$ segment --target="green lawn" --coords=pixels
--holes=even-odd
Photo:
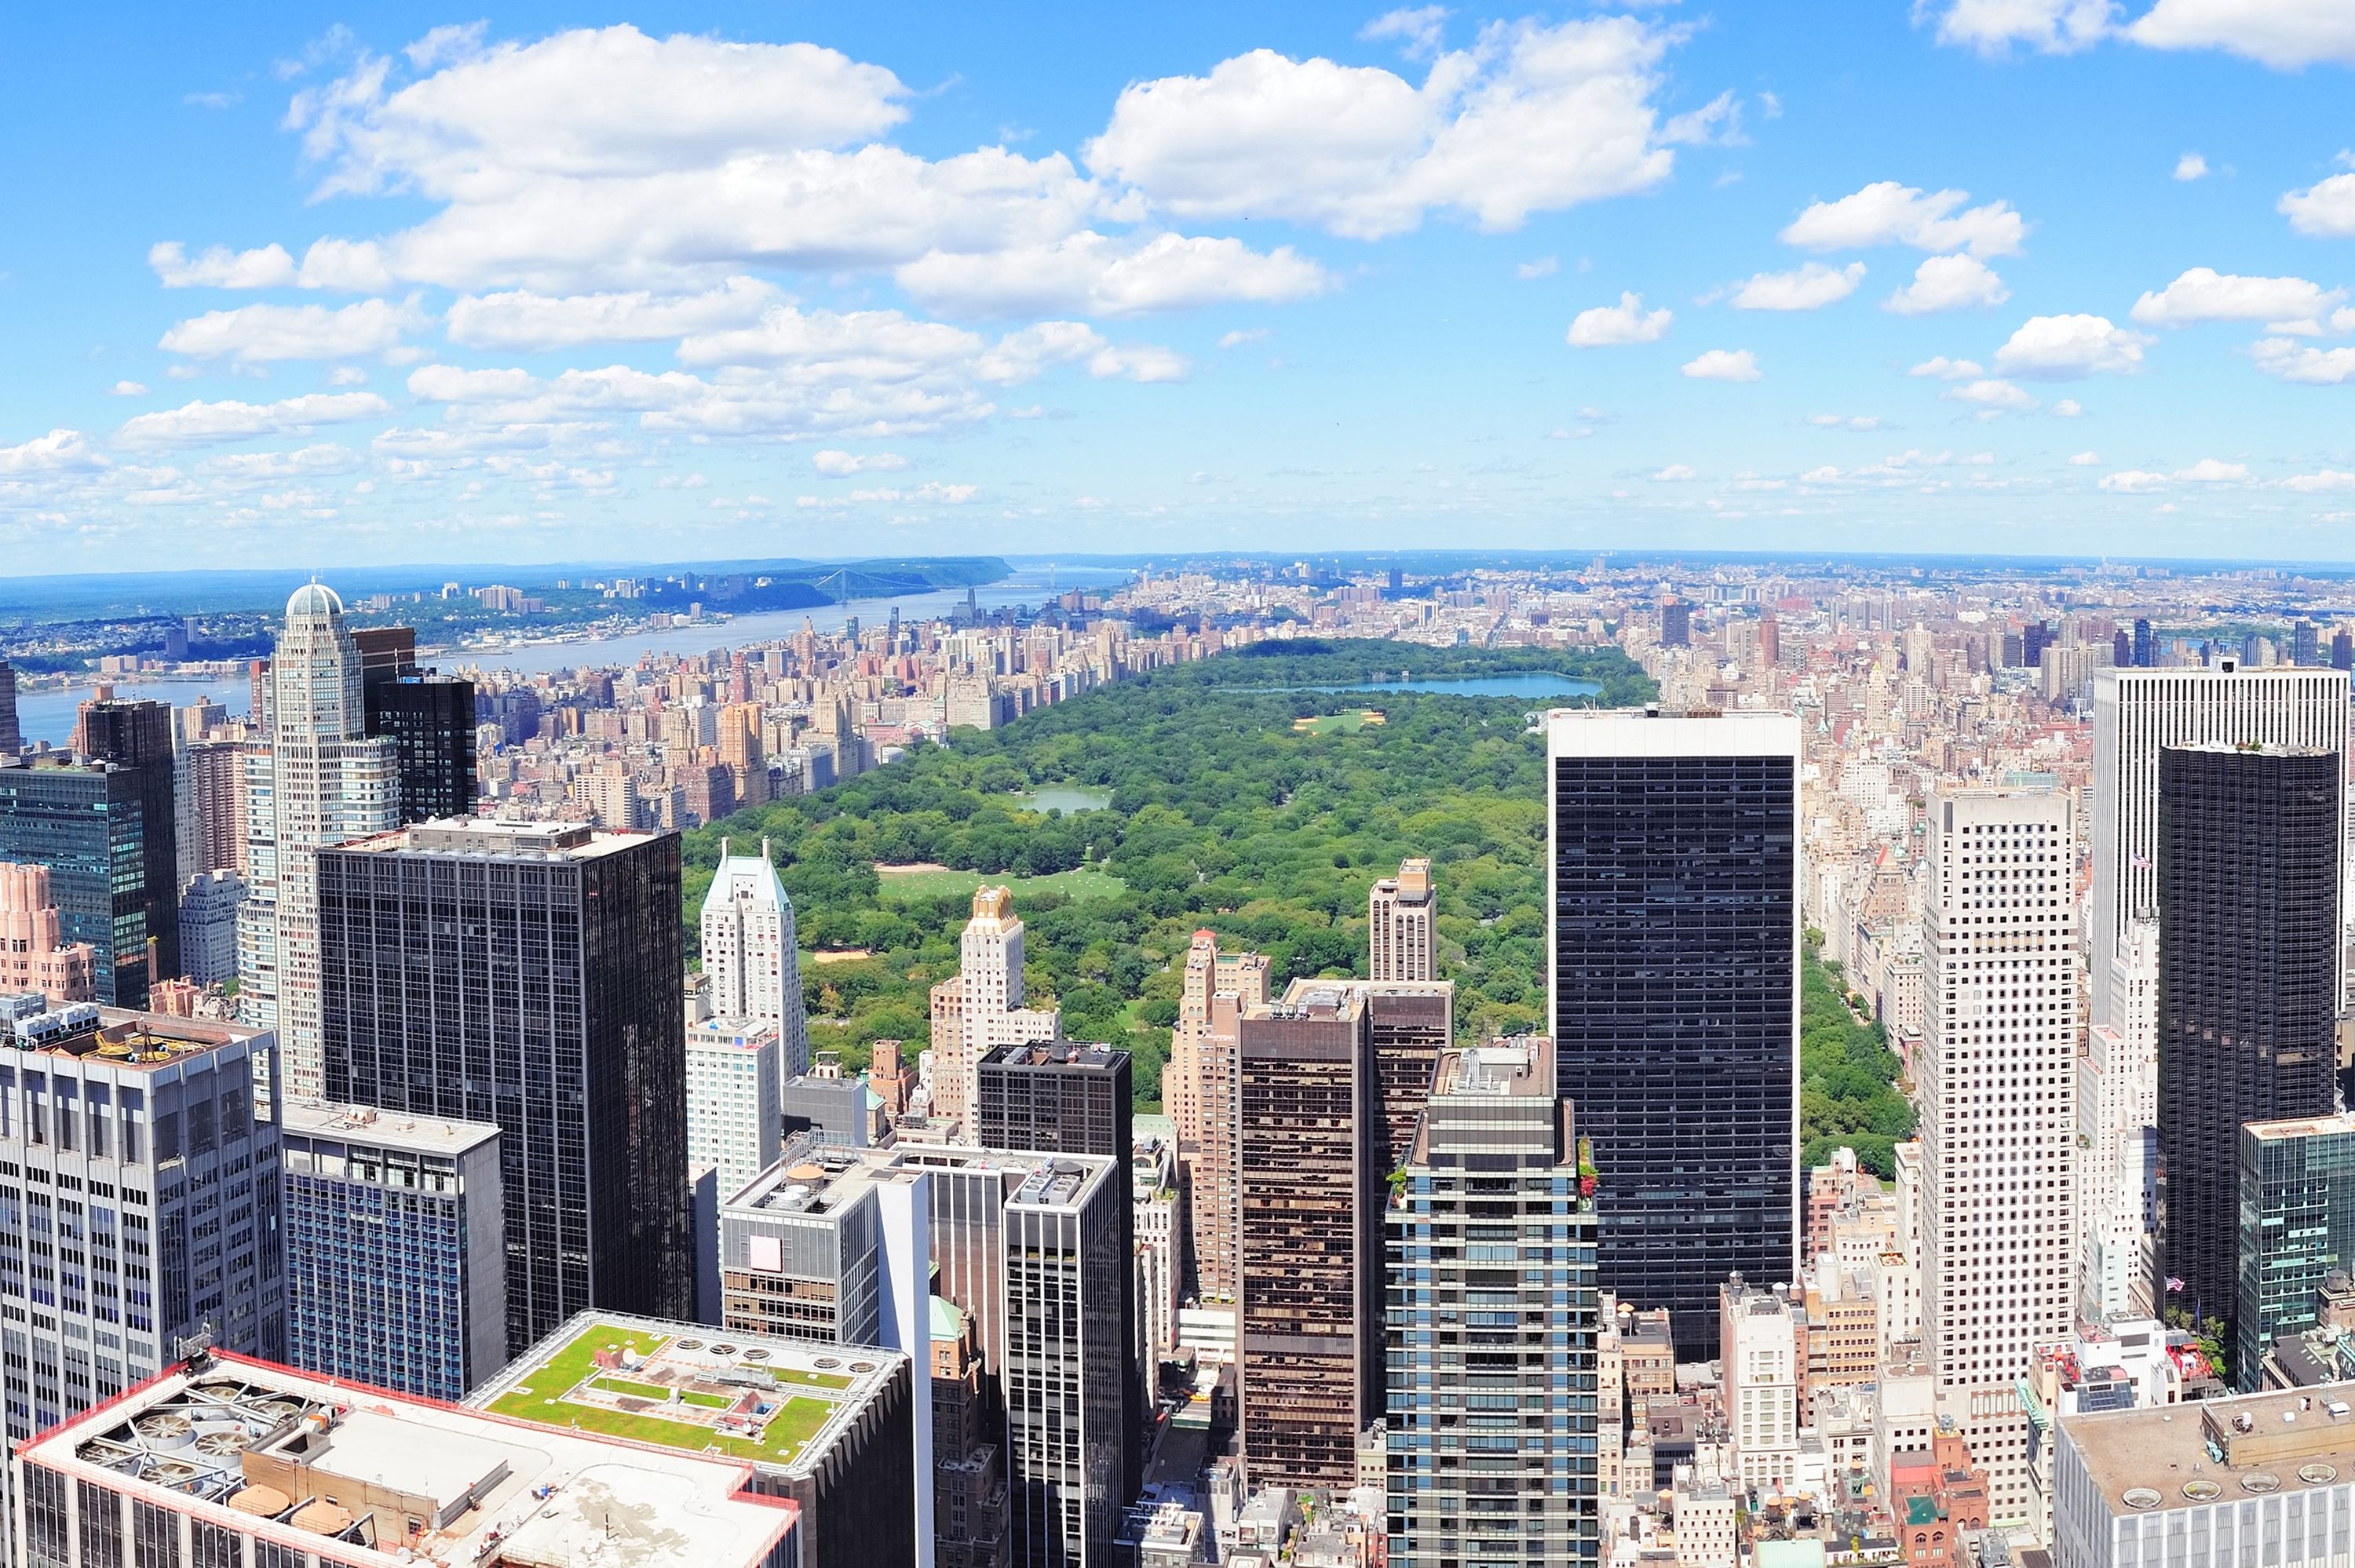
[[[593,1380],[592,1387],[620,1395],[658,1402],[667,1402],[668,1391],[664,1387],[608,1376]]]
[[[951,895],[968,895],[985,883],[1008,886],[1018,899],[1050,890],[1074,900],[1107,898],[1124,895],[1127,886],[1121,877],[1089,867],[1037,876],[986,875],[979,872],[945,869],[915,870],[879,864],[881,899],[886,902]]]
[[[1369,715],[1380,710],[1358,710],[1295,721],[1294,727],[1296,732],[1320,735],[1359,730],[1365,727]]]
[[[491,1404],[494,1413],[553,1427],[576,1426],[582,1430],[691,1451],[713,1448],[737,1458],[778,1463],[790,1460],[826,1421],[833,1407],[829,1401],[794,1396],[770,1422],[760,1443],[717,1436],[711,1428],[651,1413],[631,1414],[604,1406],[570,1402],[565,1395],[595,1372],[594,1354],[609,1344],[637,1349],[649,1355],[668,1341],[661,1337],[645,1338],[606,1325],[594,1325],[527,1376],[527,1381]],[[596,1381],[615,1392],[658,1400],[666,1398],[666,1390],[606,1374]],[[837,1387],[847,1386],[848,1381],[819,1373],[778,1373],[779,1380]],[[687,1393],[687,1401],[723,1409],[728,1402],[717,1396]]]
[[[814,1371],[772,1368],[773,1376],[781,1383],[795,1383],[836,1390],[847,1389],[854,1380],[846,1376]]]

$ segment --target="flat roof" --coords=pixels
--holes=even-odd
[[[379,1147],[456,1156],[499,1137],[496,1125],[386,1112],[370,1107],[337,1105],[311,1100],[289,1102],[282,1110],[281,1124],[282,1133],[340,1139]]]
[[[644,831],[591,829],[578,823],[504,821],[487,817],[439,819],[333,846],[338,853],[472,854],[507,858],[528,857],[575,860],[602,857],[647,842],[659,834]]]
[[[2296,1492],[2355,1478],[2355,1383],[2338,1383],[2307,1389],[2065,1417],[2060,1423],[2113,1515],[2193,1507],[2276,1492]],[[2225,1456],[2222,1463],[2211,1455],[2211,1444]]]
[[[336,1563],[368,1565],[420,1562],[462,1568],[490,1561],[510,1568],[759,1568],[791,1528],[799,1511],[791,1501],[751,1494],[752,1467],[741,1459],[665,1450],[581,1427],[557,1427],[352,1384],[243,1357],[217,1354],[182,1365],[22,1445],[23,1460]],[[362,1485],[427,1501],[419,1535],[410,1539],[404,1516],[359,1510]]]
[[[10,1023],[0,1021],[0,1047],[27,1054],[89,1059],[115,1069],[147,1070],[261,1039],[272,1032],[225,1021],[192,1019],[87,1003],[59,1003]]]
[[[2355,1134],[2355,1114],[2341,1113],[2330,1116],[2250,1122],[2243,1124],[2243,1134],[2262,1141],[2272,1141],[2310,1137]]]

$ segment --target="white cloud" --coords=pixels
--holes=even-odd
[[[2050,411],[2055,416],[2067,418],[2080,418],[2084,412],[2083,406],[2075,399],[2064,397],[2054,401]]]
[[[1983,409],[1996,411],[2026,411],[2039,407],[2038,399],[2009,381],[1997,378],[1983,378],[1955,387],[1940,396],[1945,399],[1969,404]]]
[[[2205,177],[2211,171],[2203,156],[2197,152],[2186,152],[2180,155],[2173,170],[2173,178],[2179,182],[2191,182]]]
[[[2105,317],[2085,314],[2032,316],[1998,349],[1994,361],[1997,370],[2010,375],[2053,379],[2075,379],[2096,374],[2127,374],[2141,370],[2146,336],[2113,325]]]
[[[229,356],[241,363],[346,357],[387,352],[399,346],[402,331],[421,324],[421,313],[413,307],[374,298],[336,310],[317,305],[291,306],[259,304],[212,312],[176,323],[165,334],[158,346],[199,360]]]
[[[1845,417],[1835,414],[1818,414],[1808,417],[1806,422],[1811,425],[1828,429],[1844,429],[1858,432],[1868,432],[1880,429],[1883,421],[1878,417],[1863,416]]]
[[[359,452],[330,441],[291,450],[226,454],[206,460],[200,466],[203,471],[232,485],[276,483],[293,479],[340,474],[357,470],[365,461]]]
[[[1762,378],[1763,375],[1752,350],[1710,349],[1681,366],[1682,373],[1687,378],[1739,382],[1753,382]]]
[[[1967,359],[1956,360],[1941,355],[1915,365],[1907,373],[1909,376],[1946,380],[1966,380],[1981,376],[1984,368],[1976,362]]]
[[[845,477],[868,471],[892,471],[907,469],[909,461],[903,456],[890,452],[855,453],[836,450],[816,452],[812,464],[819,473],[832,477]]]
[[[1554,275],[1559,271],[1559,258],[1552,254],[1516,265],[1515,275],[1519,281],[1531,281]]]
[[[93,471],[106,466],[106,459],[91,446],[81,431],[57,428],[42,436],[15,446],[0,447],[0,477],[48,473]]]
[[[1270,334],[1267,328],[1233,329],[1222,334],[1217,341],[1217,346],[1222,350],[1229,350],[1249,344],[1266,340]]]
[[[1673,319],[1672,312],[1665,307],[1646,313],[1643,309],[1641,295],[1624,291],[1617,305],[1593,307],[1579,313],[1569,329],[1566,341],[1572,346],[1590,348],[1654,342],[1665,335]]]
[[[1283,303],[1311,297],[1331,286],[1326,270],[1288,246],[1266,253],[1252,250],[1239,239],[1160,234],[1140,245],[1088,230],[1046,243],[979,252],[938,249],[898,267],[893,278],[906,292],[934,310],[964,316],[1004,316],[1067,311],[1100,316],[1114,316],[1228,302]]]
[[[407,379],[408,390],[421,400],[452,403],[509,402],[533,396],[540,387],[539,380],[520,368],[469,369],[444,365],[429,365],[413,371]]]
[[[2326,469],[2313,473],[2290,476],[2279,482],[2284,488],[2301,493],[2316,493],[2343,490],[2355,490],[2355,472]]]
[[[2146,493],[2165,488],[2169,482],[2166,475],[2147,471],[2129,470],[2106,474],[2097,482],[2101,490],[2129,493]]]
[[[2306,189],[2286,193],[2277,203],[2277,209],[2289,217],[2293,228],[2305,235],[2325,238],[2355,238],[2355,174],[2342,174],[2327,178]]]
[[[290,253],[277,243],[239,253],[221,246],[213,246],[191,261],[181,243],[167,241],[152,245],[147,260],[165,287],[266,288],[289,286],[296,281],[296,270]]]
[[[1884,302],[1883,308],[1896,313],[1913,315],[1968,307],[1987,307],[2001,303],[2010,296],[1998,274],[1977,258],[1964,254],[1929,257],[1919,265],[1913,282],[1898,290]]]
[[[2179,328],[2207,322],[2244,321],[2308,323],[2318,332],[2320,319],[2347,297],[2345,289],[2326,291],[2309,281],[2294,277],[2264,277],[2221,274],[2206,267],[2187,270],[2161,292],[2144,292],[2130,312],[2133,321]],[[2274,331],[2293,330],[2276,325]]]
[[[2172,478],[2179,481],[2199,483],[2237,482],[2249,477],[2249,470],[2244,464],[2223,461],[2213,458],[2204,458],[2187,468],[2176,471]]]
[[[1651,475],[1652,482],[1677,482],[1695,480],[1699,477],[1698,471],[1688,465],[1678,463],[1668,466]]]
[[[1653,104],[1660,60],[1677,34],[1624,16],[1544,25],[1530,21],[1486,28],[1477,48],[1438,56],[1420,89],[1390,70],[1257,50],[1224,60],[1204,77],[1171,77],[1131,85],[1121,93],[1104,132],[1086,145],[1085,161],[1097,175],[1136,190],[1152,207],[1182,218],[1274,217],[1312,224],[1368,240],[1413,228],[1432,211],[1458,212],[1491,232],[1517,228],[1529,214],[1651,188],[1668,176],[1673,162]]]
[[[1106,345],[1087,359],[1088,373],[1098,379],[1117,378],[1142,383],[1172,383],[1184,381],[1190,376],[1191,361],[1184,355],[1158,344]]]
[[[1915,16],[1935,16],[1939,41],[1974,48],[1984,54],[2000,55],[2017,44],[2045,53],[2071,53],[2095,43],[2109,34],[2116,9],[2115,0],[1946,0],[1943,5],[1933,0],[1915,0]]]
[[[1757,273],[1735,289],[1729,302],[1737,310],[1811,311],[1835,302],[1852,293],[1867,273],[1863,262],[1853,262],[1839,270],[1819,262],[1807,262],[1796,271]]]
[[[1443,40],[1444,24],[1449,13],[1444,6],[1431,5],[1415,7],[1394,9],[1375,18],[1359,30],[1359,38],[1369,41],[1390,38],[1400,39],[1410,58],[1428,58],[1438,53]]]
[[[119,380],[109,388],[110,395],[126,397],[145,395],[149,389],[144,385],[133,380]]]
[[[2355,64],[2355,12],[2339,0],[2156,0],[2150,10],[2126,27],[2126,36],[2146,46],[2165,49],[2219,48],[2286,70],[2326,61]]]
[[[2097,466],[2101,461],[2097,452],[2089,450],[2073,455],[2067,460],[2070,465],[2082,467]]]
[[[330,386],[342,387],[352,387],[365,385],[368,379],[366,372],[354,366],[338,366],[330,371],[326,378]]]
[[[386,417],[393,411],[385,399],[372,393],[312,394],[262,405],[234,401],[193,401],[178,408],[139,415],[125,423],[116,439],[127,447],[189,445],[307,431],[314,426]]]
[[[2285,336],[2261,340],[2252,350],[2259,370],[2289,382],[2310,385],[2344,385],[2355,381],[2355,347],[2317,348]]]
[[[540,352],[599,342],[655,341],[752,323],[777,295],[772,284],[740,275],[709,291],[680,297],[663,297],[647,291],[552,297],[523,290],[461,297],[450,304],[446,332],[452,342],[469,347],[521,352]]]
[[[1969,193],[1953,188],[1929,193],[1889,180],[1871,184],[1838,201],[1813,203],[1780,233],[1785,242],[1815,249],[1857,249],[1899,244],[1935,252],[1964,250],[1981,258],[2018,254],[2027,228],[2022,217],[2003,200],[1965,209]]]

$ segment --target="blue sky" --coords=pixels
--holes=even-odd
[[[2339,0],[2006,0],[1702,5],[1624,8],[645,5],[612,10],[245,7],[19,16],[0,69],[0,139],[16,151],[0,240],[0,573],[236,564],[1418,546],[1801,547],[2355,558],[2355,10]]]

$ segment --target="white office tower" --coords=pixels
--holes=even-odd
[[[2081,1273],[2081,1313],[2093,1321],[2154,1316],[2150,1289],[2155,1269],[2157,1146],[2157,921],[2133,918],[2127,922],[2121,948],[2112,959],[2114,1022],[2092,1024],[2079,1065]]]
[[[694,1021],[686,1027],[687,1128],[690,1169],[707,1166],[716,1169],[718,1201],[726,1202],[780,1158],[782,1142],[783,1078],[777,1068],[781,1047],[775,1025],[765,1021],[722,1018]]]
[[[1024,924],[1015,913],[1009,888],[984,886],[975,891],[971,917],[961,937],[959,974],[936,984],[931,990],[932,1114],[959,1123],[969,1140],[976,1137],[977,1075],[979,1061],[996,1046],[1057,1039],[1060,1032],[1059,1009],[1024,1009]]]
[[[2038,1348],[2068,1343],[2075,1324],[2075,933],[2073,818],[2068,796],[2046,792],[1955,791],[1931,800],[1932,865],[1924,952],[1931,986],[1922,1089],[1924,1327],[1940,1419],[1952,1421],[1988,1478],[1991,1524],[2030,1520],[2029,1460],[2037,1436],[2018,1390],[2034,1373]]]
[[[2345,755],[2349,726],[2350,676],[2343,671],[2305,668],[2247,669],[2228,658],[2209,668],[2105,668],[2094,673],[2094,768],[2091,789],[2093,886],[2087,901],[2087,959],[2092,986],[2090,1024],[2112,1030],[2115,1042],[2105,1042],[2121,1105],[2135,1107],[2147,1129],[2156,1123],[2158,959],[2157,901],[2158,776],[2161,749],[2203,743],[2265,742],[2325,747]],[[2144,1232],[2132,1249],[2150,1253],[2155,1218],[2148,1182],[2155,1178],[2128,1160],[2116,1161],[2087,1160],[2080,1217],[2081,1297],[2088,1309],[2116,1298],[2109,1276],[2126,1243],[2112,1230],[2138,1210]],[[2125,1308],[2127,1316],[2149,1315],[2145,1284]],[[2342,836],[2340,878],[2344,888],[2350,863]]]
[[[316,856],[322,848],[398,828],[400,777],[397,741],[366,736],[361,664],[336,595],[314,582],[293,593],[272,664],[272,733],[247,756],[249,895],[240,913],[240,1006],[249,1022],[278,1032],[286,1092],[297,1100],[324,1097]]]
[[[701,953],[713,1017],[768,1022],[775,1027],[781,1047],[780,1085],[809,1072],[810,1059],[805,1013],[799,973],[794,913],[771,861],[769,841],[763,838],[758,856],[734,855],[723,838],[719,863],[701,910]]]

